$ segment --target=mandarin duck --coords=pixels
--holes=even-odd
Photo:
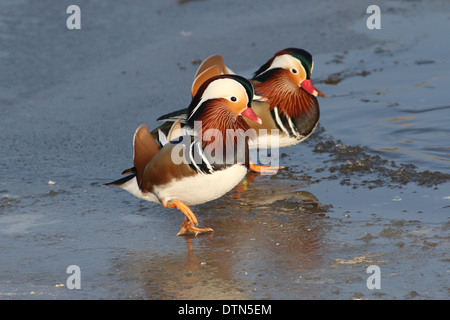
[[[252,103],[252,108],[256,115],[262,120],[262,124],[245,119],[250,127],[256,130],[257,138],[250,144],[250,148],[286,147],[300,143],[311,135],[318,123],[320,114],[317,96],[326,97],[323,93],[314,87],[311,82],[311,76],[314,64],[312,55],[305,50],[296,48],[288,48],[278,52],[269,60],[258,69],[250,80],[254,87],[255,93]],[[204,81],[213,76],[220,74],[233,74],[232,70],[227,67],[222,56],[216,54],[208,58],[199,66],[192,85],[192,95],[194,95]],[[179,119],[183,125],[186,119],[187,109],[183,109],[161,116],[158,120],[166,122],[154,130],[153,134],[164,135],[173,122]],[[253,171],[262,172],[272,169],[276,170],[281,167],[258,166],[251,163],[250,167]],[[277,136],[277,145],[272,146],[272,134]]]
[[[200,228],[195,214],[191,211],[190,206],[207,202],[219,198],[237,185],[245,176],[249,169],[249,136],[245,139],[242,145],[236,143],[240,134],[248,130],[249,126],[244,117],[256,122],[262,122],[250,108],[254,92],[250,82],[241,76],[233,75],[218,75],[208,79],[199,87],[188,108],[185,126],[188,130],[184,132],[180,129],[179,122],[174,124],[168,135],[169,142],[161,144],[153,136],[146,125],[141,125],[134,133],[134,167],[123,172],[129,176],[106,184],[120,187],[141,199],[162,204],[166,208],[177,208],[186,215],[178,235],[214,231],[210,228]]]

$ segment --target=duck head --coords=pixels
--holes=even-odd
[[[296,48],[288,48],[278,52],[267,62],[256,71],[252,80],[254,80],[256,94],[262,97],[262,100],[267,101],[271,104],[271,108],[278,107],[282,111],[292,116],[297,116],[302,112],[308,112],[309,108],[316,102],[316,97],[319,96],[325,97],[325,95],[314,87],[311,81],[311,77],[314,66],[314,62],[311,54],[305,50]]]
[[[193,99],[188,109],[187,126],[194,128],[194,121],[201,121],[202,135],[209,129],[213,129],[218,130],[224,134],[229,129],[241,129],[245,131],[249,129],[249,127],[242,117],[261,123],[261,119],[252,111],[251,106],[254,92],[252,84],[246,79],[237,75],[218,75],[209,79],[202,84]]]
[[[314,66],[312,55],[308,52],[306,50],[294,48],[288,48],[278,52],[254,74],[254,79],[265,79],[269,77],[275,77],[276,75],[285,77],[294,85],[303,89],[310,94],[316,97],[319,95],[319,91],[315,88],[313,86],[311,82],[311,76]]]

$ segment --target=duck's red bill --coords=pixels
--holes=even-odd
[[[314,95],[316,97],[318,96],[318,92],[314,87],[312,84],[311,80],[304,80],[301,84],[300,86],[306,91],[312,95]]]
[[[259,123],[260,124],[262,124],[262,120],[256,115],[252,109],[247,107],[241,114],[243,116],[249,119]]]

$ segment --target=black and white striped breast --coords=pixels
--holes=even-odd
[[[294,119],[287,115],[280,114],[277,106],[275,108],[271,110],[271,114],[275,122],[278,129],[287,136],[292,139],[297,140],[297,143],[302,141],[309,137],[314,130],[317,125],[319,118],[320,114],[318,108],[313,108],[307,113],[303,113],[301,116]]]
[[[232,143],[227,147],[212,149],[203,149],[201,143],[194,138],[189,144],[185,146],[185,160],[193,170],[199,173],[211,174],[217,171],[223,170],[235,165],[242,165],[248,168],[249,166],[249,148],[247,139],[242,146],[238,143]]]

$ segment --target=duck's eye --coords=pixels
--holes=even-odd
[[[236,102],[237,100],[238,99],[234,96],[233,95],[230,99],[232,102]]]
[[[296,74],[298,72],[297,69],[293,68],[291,70],[292,73]]]

